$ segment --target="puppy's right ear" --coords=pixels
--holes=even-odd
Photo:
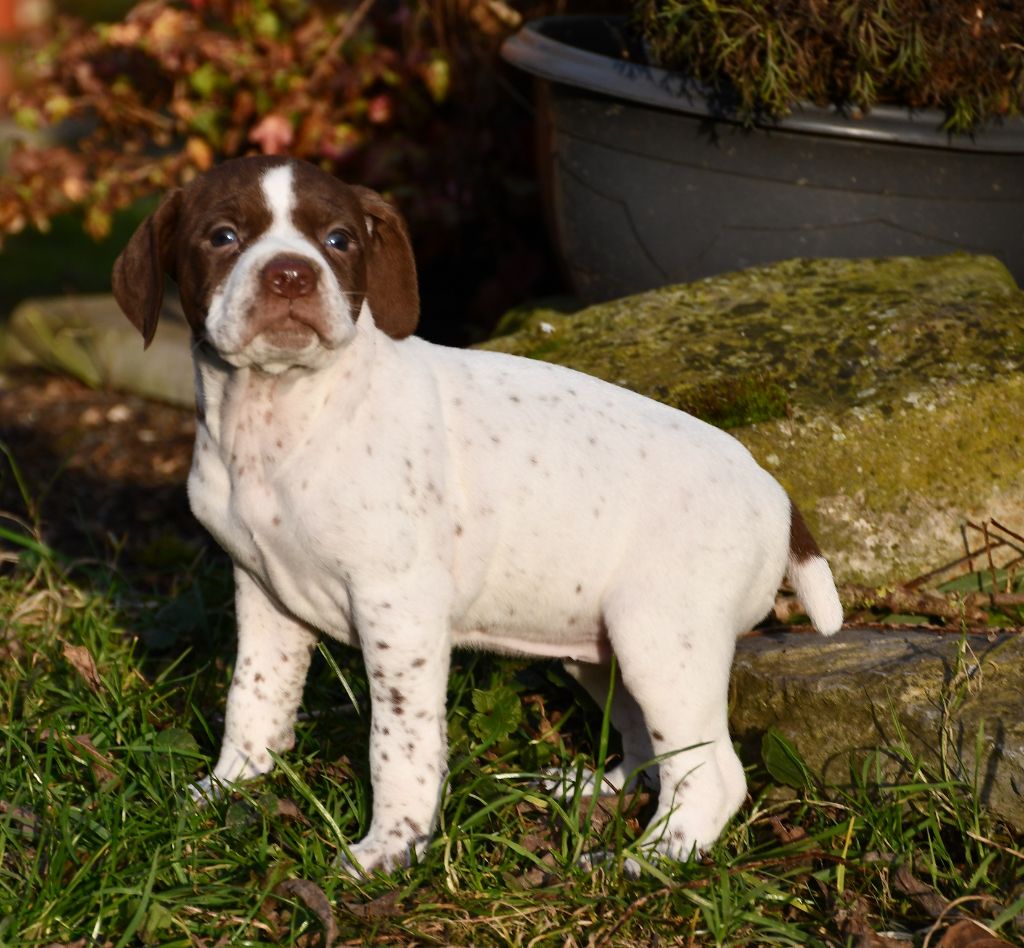
[[[362,186],[353,186],[364,212],[370,241],[367,257],[367,297],[375,325],[393,339],[403,339],[415,331],[419,318],[419,297],[414,257],[405,223],[399,211],[376,192]]]
[[[154,336],[162,307],[165,273],[173,273],[174,265],[173,244],[178,225],[181,203],[181,190],[177,189],[165,196],[156,210],[139,226],[114,264],[112,275],[112,287],[115,298],[124,313],[143,336],[144,346],[148,348]]]

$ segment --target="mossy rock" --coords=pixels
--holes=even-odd
[[[874,260],[793,260],[644,293],[565,315],[549,309],[518,320],[518,331],[484,343],[484,347],[564,364],[627,387],[727,427],[779,478],[806,514],[841,581],[880,584],[913,578],[963,553],[962,523],[994,517],[1013,530],[1024,530],[1024,297],[1005,268],[994,258],[955,254],[941,257]]]
[[[772,728],[792,742],[811,771],[830,785],[850,786],[852,773],[860,773],[866,760],[873,759],[884,778],[898,783],[919,779],[915,765],[918,761],[932,778],[948,777],[976,790],[979,798],[994,814],[1019,829],[1024,827],[1024,722],[1019,712],[1024,694],[1024,637],[1017,634],[961,635],[916,631],[846,629],[834,638],[790,633],[754,636],[739,640],[731,681],[730,722],[733,735],[742,744],[745,762],[756,760],[763,735]]]

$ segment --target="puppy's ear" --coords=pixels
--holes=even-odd
[[[170,192],[154,212],[139,226],[114,264],[112,275],[113,294],[123,312],[143,336],[144,348],[149,346],[155,333],[163,301],[165,273],[173,273],[173,244],[178,225],[181,203],[181,189]]]
[[[367,274],[367,297],[375,323],[383,332],[395,339],[405,338],[415,331],[419,317],[419,299],[415,263],[405,223],[398,211],[375,192],[367,188],[355,187],[356,192],[365,215],[370,243],[366,256]]]

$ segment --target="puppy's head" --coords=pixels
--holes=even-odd
[[[368,305],[377,326],[396,339],[413,333],[419,316],[414,262],[405,226],[398,212],[373,191],[345,184],[305,162],[269,157],[254,157],[225,162],[181,189],[168,194],[153,214],[139,227],[114,265],[112,285],[118,303],[149,345],[155,332],[163,298],[164,274],[170,275],[178,285],[184,311],[196,337],[207,341],[229,364],[278,371],[291,366],[318,367],[351,338],[364,303]]]

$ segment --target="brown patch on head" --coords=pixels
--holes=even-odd
[[[145,348],[150,345],[156,330],[162,306],[164,291],[164,275],[172,264],[171,253],[181,214],[182,190],[174,190],[165,197],[154,213],[142,223],[115,262],[112,274],[112,291],[121,309],[142,335]]]
[[[184,312],[195,335],[202,338],[210,302],[241,254],[271,226],[273,218],[262,187],[264,174],[287,163],[292,169],[295,198],[291,222],[319,249],[357,317],[364,297],[368,298],[377,326],[397,339],[413,333],[418,322],[419,304],[414,261],[405,226],[399,213],[375,192],[341,182],[311,164],[275,156],[255,156],[223,162],[181,189],[170,192],[155,212],[138,228],[115,263],[112,282],[118,303],[149,345],[155,332],[162,305],[165,273],[177,282]],[[342,250],[326,239],[339,231],[344,237]],[[225,240],[228,229],[234,237]]]
[[[403,338],[414,333],[419,317],[419,296],[414,258],[405,223],[398,211],[374,191],[356,186],[351,189],[356,193],[368,222],[370,237],[366,258],[366,293],[376,325],[392,338]]]
[[[184,191],[181,220],[174,247],[174,265],[167,271],[177,284],[185,314],[195,334],[202,337],[207,313],[214,293],[226,279],[242,252],[262,235],[272,225],[272,214],[262,188],[263,176],[269,171],[287,163],[284,158],[269,156],[230,160],[215,167],[191,183]],[[215,246],[225,228],[235,232],[238,240],[227,245]]]
[[[286,159],[275,157],[255,157],[229,161],[215,167],[183,188],[169,193],[153,215],[141,224],[115,263],[112,281],[115,298],[128,317],[141,331],[147,346],[155,332],[164,293],[164,274],[169,275],[178,285],[184,312],[194,333],[201,337],[212,293],[231,269],[243,243],[254,240],[271,224],[272,216],[260,188],[263,173],[285,163]],[[209,247],[212,234],[229,226],[240,238],[235,246]]]
[[[821,557],[821,551],[809,530],[798,508],[791,502],[790,551],[790,558],[800,564],[814,557]]]

